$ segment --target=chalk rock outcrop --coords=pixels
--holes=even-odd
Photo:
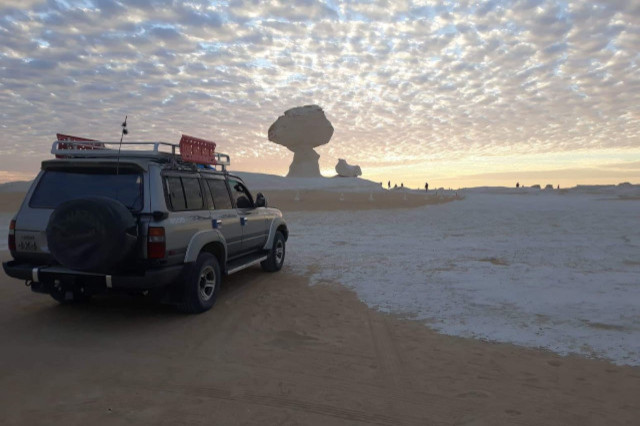
[[[268,131],[268,140],[284,146],[295,154],[289,169],[288,177],[321,177],[319,166],[319,155],[313,148],[320,146],[329,142],[334,132],[332,125],[326,117],[321,107],[314,105],[308,105],[289,109],[272,124]]]
[[[335,167],[336,173],[337,171],[338,176],[343,177],[357,177],[362,175],[361,168],[357,165],[349,165],[344,159],[340,159]]]

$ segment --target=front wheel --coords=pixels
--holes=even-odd
[[[178,306],[178,309],[187,313],[200,313],[209,310],[215,303],[220,288],[221,276],[219,263],[216,257],[212,254],[204,252],[198,256],[196,261],[189,268],[183,283],[184,287],[183,300]]]
[[[281,232],[277,231],[275,235],[272,247],[269,252],[267,259],[261,262],[261,265],[264,271],[270,272],[274,272],[279,271],[282,267],[284,262],[286,250],[285,244],[285,240],[284,236]]]

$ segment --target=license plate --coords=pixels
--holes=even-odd
[[[36,252],[38,251],[38,247],[34,237],[22,237],[17,243],[17,251],[26,252]]]

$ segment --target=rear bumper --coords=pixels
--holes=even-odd
[[[3,263],[4,270],[7,275],[14,278],[31,281],[35,283],[43,283],[43,285],[34,287],[35,292],[37,287],[45,289],[51,284],[71,285],[75,286],[79,285],[91,287],[96,290],[103,289],[142,291],[166,286],[172,284],[178,277],[182,271],[184,265],[178,265],[160,268],[146,269],[142,275],[111,275],[91,273],[76,271],[59,266],[43,266],[13,260]]]

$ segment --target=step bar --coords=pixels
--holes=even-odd
[[[265,254],[258,254],[254,255],[234,261],[228,263],[226,275],[230,275],[237,272],[260,263],[269,257]]]

